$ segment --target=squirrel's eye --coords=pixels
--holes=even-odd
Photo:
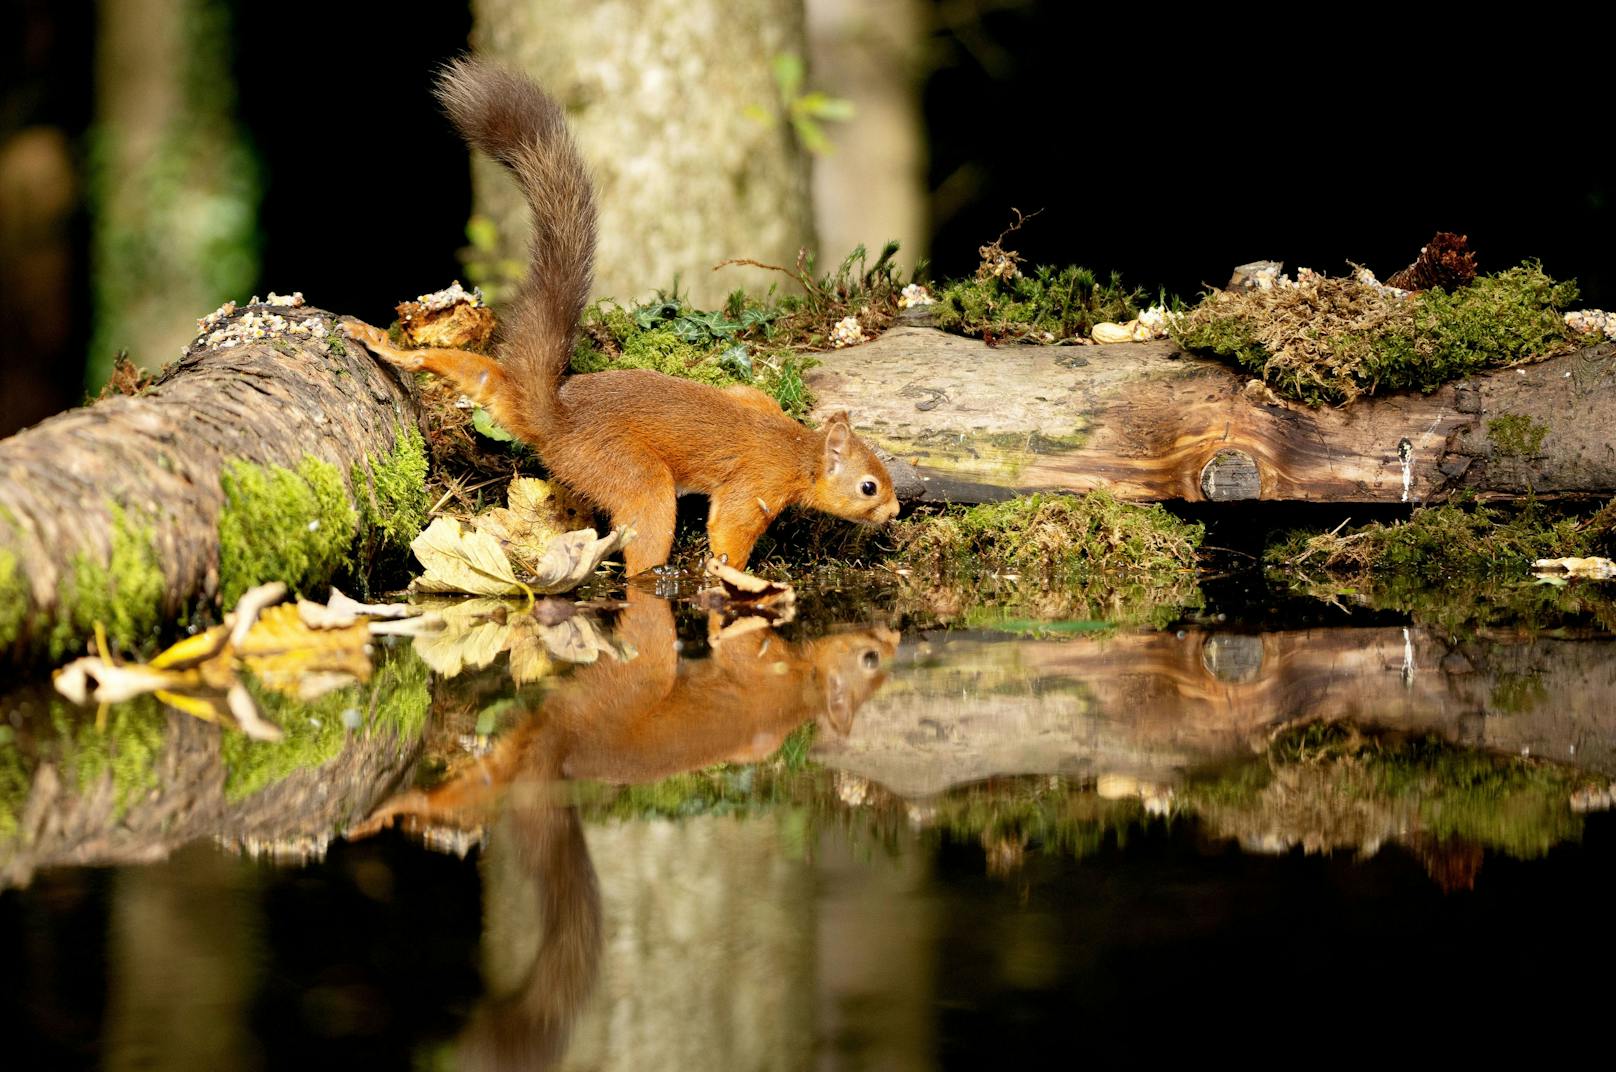
[[[860,484],[860,490],[863,495],[868,496],[874,496],[878,490],[876,482],[872,480],[866,480]]]
[[[863,667],[867,670],[873,670],[878,668],[880,664],[880,656],[875,651],[867,651],[862,654],[861,660]]]

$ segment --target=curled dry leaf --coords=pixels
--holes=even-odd
[[[365,604],[351,598],[332,587],[328,601],[324,605],[300,598],[297,603],[299,617],[305,625],[312,629],[344,628],[353,625],[362,618],[399,619],[409,617],[417,612],[407,603],[379,604]]]
[[[704,572],[718,583],[698,593],[697,602],[714,609],[729,609],[741,607],[752,613],[766,613],[774,617],[776,621],[789,620],[793,612],[795,593],[790,585],[765,579],[736,569],[714,559],[709,559]]]

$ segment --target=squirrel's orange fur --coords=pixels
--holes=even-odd
[[[786,416],[769,396],[750,387],[717,388],[645,370],[620,370],[566,377],[580,318],[592,285],[596,216],[593,189],[557,104],[528,79],[472,59],[453,63],[439,80],[438,95],[462,136],[513,171],[532,209],[534,229],[529,277],[507,314],[499,361],[456,349],[398,350],[376,328],[352,322],[348,334],[400,368],[428,371],[451,380],[513,434],[536,447],[553,475],[609,512],[614,525],[631,527],[637,535],[624,551],[631,574],[666,562],[671,547],[677,493],[691,490],[709,495],[709,552],[743,569],[757,538],[784,507],[798,504],[871,525],[886,522],[899,511],[890,478],[882,462],[852,431],[845,413],[836,413],[816,432]]]

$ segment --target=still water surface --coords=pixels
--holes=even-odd
[[[1010,1067],[1120,1053],[1139,1061],[1177,1053],[1378,1054],[1392,1045],[1451,1058],[1528,1037],[1542,1053],[1602,1029],[1615,943],[1616,824],[1607,808],[1616,758],[1616,641],[1590,622],[1461,634],[1374,614],[1370,624],[1234,626],[1202,612],[1159,630],[1031,629],[1011,615],[951,631],[827,614],[720,634],[706,615],[638,591],[588,632],[545,633],[500,615],[453,657],[401,643],[381,651],[372,681],[306,704],[264,702],[289,735],[262,747],[151,703],[109,711],[105,726],[34,691],[9,698],[0,795],[0,1014],[21,1067],[202,1068],[857,1068]]]

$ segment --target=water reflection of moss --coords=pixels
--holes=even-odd
[[[221,759],[227,770],[225,793],[228,800],[239,801],[281,781],[297,771],[322,766],[340,753],[350,731],[347,724],[358,720],[367,733],[387,732],[402,743],[415,740],[423,731],[430,704],[429,671],[411,649],[400,646],[381,659],[369,683],[339,689],[307,702],[267,690],[255,683],[249,685],[267,717],[281,727],[284,737],[276,742],[254,741],[232,731],[221,738]]]
[[[52,701],[51,722],[59,736],[59,759],[69,780],[82,794],[110,772],[114,795],[114,814],[120,816],[142,795],[159,787],[158,760],[167,742],[169,711],[154,698],[147,696],[109,707],[103,728],[87,712],[64,701]]]
[[[1053,777],[1029,776],[1017,778],[1000,778],[955,790],[928,802],[932,814],[928,825],[961,839],[978,839],[985,845],[1000,844],[1035,845],[1043,849],[1082,858],[1100,849],[1109,837],[1125,842],[1128,829],[1141,821],[1143,813],[1139,799],[1107,800],[1079,783]]]
[[[0,839],[9,839],[16,834],[20,817],[32,784],[31,770],[18,746],[14,737],[9,737],[0,744]]]
[[[1298,845],[1308,849],[1369,848],[1385,839],[1467,842],[1520,858],[1539,857],[1555,844],[1580,836],[1581,820],[1570,808],[1570,794],[1589,779],[1573,770],[1526,757],[1497,755],[1456,745],[1434,737],[1406,738],[1365,733],[1340,723],[1316,723],[1287,732],[1274,741],[1265,757],[1206,781],[1192,783],[1182,794],[1183,804],[1221,834],[1284,849]]]

